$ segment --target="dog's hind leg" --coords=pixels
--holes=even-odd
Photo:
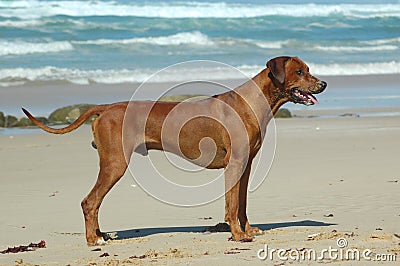
[[[100,169],[97,180],[94,186],[88,195],[84,199],[81,204],[85,220],[86,233],[87,245],[99,245],[104,243],[107,238],[106,234],[101,233],[99,226],[98,220],[98,216],[99,208],[105,196],[114,185],[118,182],[125,172],[127,165],[125,164],[117,163],[107,160],[102,160],[100,163]]]
[[[98,221],[98,216],[99,208],[105,196],[124,174],[127,168],[129,162],[127,161],[123,151],[122,138],[121,134],[113,134],[112,125],[108,119],[102,123],[99,120],[94,126],[94,135],[97,146],[100,159],[100,169],[96,183],[88,195],[83,200],[81,204],[85,220],[87,245],[96,245],[103,244],[107,237],[106,234],[101,233]]]

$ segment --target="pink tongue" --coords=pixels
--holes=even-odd
[[[319,104],[318,100],[313,96],[310,94],[306,96],[308,97],[307,98],[311,100],[314,104]]]

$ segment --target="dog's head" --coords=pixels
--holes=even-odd
[[[322,92],[327,87],[327,83],[318,79],[310,74],[308,66],[297,57],[288,57],[284,56],[272,59],[265,64],[270,69],[269,76],[274,84],[289,101],[306,105],[312,105],[318,103],[318,102],[314,95]]]

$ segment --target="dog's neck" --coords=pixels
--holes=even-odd
[[[213,96],[231,105],[234,107],[236,101],[242,101],[244,105],[249,107],[249,110],[243,109],[238,110],[239,113],[254,113],[257,123],[256,127],[259,127],[262,139],[264,137],[268,123],[281,106],[289,100],[282,94],[282,90],[275,86],[269,76],[269,69],[265,69],[250,80],[239,86],[232,91],[225,93]]]
[[[235,89],[234,92],[240,95],[248,104],[252,109],[259,121],[263,121],[266,117],[265,126],[270,120],[277,112],[282,105],[289,101],[285,95],[283,95],[282,89],[275,86],[269,75],[270,70],[266,68],[250,80]],[[262,126],[265,123],[261,123]]]
[[[253,77],[252,81],[256,84],[258,88],[262,93],[268,102],[269,105],[273,115],[275,115],[279,109],[282,105],[289,101],[289,99],[284,95],[283,90],[282,88],[278,88],[273,82],[270,78],[270,69],[266,68],[254,77]]]
[[[239,112],[253,113],[258,121],[258,126],[261,131],[261,137],[264,137],[268,123],[273,117],[281,106],[289,100],[283,95],[282,90],[275,86],[269,75],[270,70],[266,68],[250,80],[230,91],[222,94],[214,95],[213,98],[217,98],[225,102],[234,107],[236,101],[243,101],[244,105],[249,107],[249,110],[241,109]]]

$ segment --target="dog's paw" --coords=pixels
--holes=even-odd
[[[261,235],[264,233],[263,230],[259,229],[261,228],[255,227],[250,227],[246,229],[246,234],[252,237],[254,236]]]
[[[239,233],[232,234],[231,238],[227,239],[231,241],[244,242],[251,242],[253,241],[253,237],[248,234],[244,232],[237,232]]]
[[[103,237],[97,237],[93,239],[87,239],[87,245],[90,246],[101,246],[106,244],[106,239],[105,241]]]
[[[94,245],[97,246],[101,246],[106,244],[106,242],[102,236],[101,238],[99,238],[96,240]]]

